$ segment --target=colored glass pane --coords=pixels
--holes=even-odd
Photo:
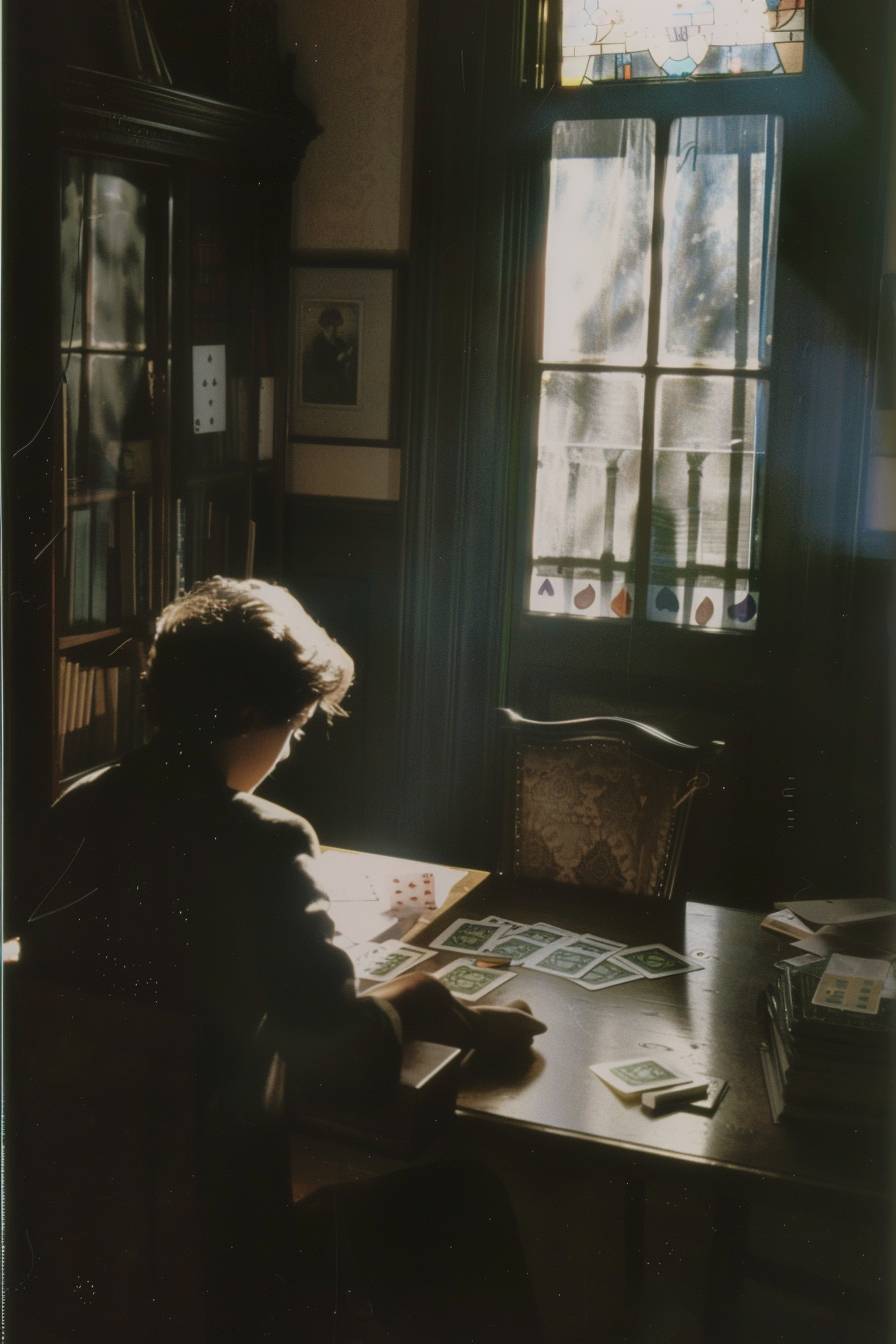
[[[800,73],[804,64],[805,0],[613,0],[613,4],[589,0],[564,0],[561,79],[564,86],[578,86],[610,81],[659,80],[768,74],[781,75]]]
[[[630,615],[631,601],[625,595],[632,565],[640,473],[644,378],[639,374],[550,371],[542,375],[533,546],[533,570],[529,609],[566,615],[616,617]]]
[[[758,603],[756,576],[758,566],[760,497],[767,417],[767,387],[764,380],[719,376],[664,376],[658,380],[654,458],[650,569],[647,597],[647,615],[650,620],[709,629],[754,629]]]

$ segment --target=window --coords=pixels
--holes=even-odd
[[[750,631],[757,625],[764,453],[767,435],[779,186],[783,128],[779,115],[751,114],[558,120],[552,132],[546,233],[535,493],[528,603],[530,613],[608,620],[644,620],[704,630]]]

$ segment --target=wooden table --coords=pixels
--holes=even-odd
[[[763,1031],[758,998],[773,975],[773,963],[786,953],[786,941],[759,928],[759,914],[702,904],[636,906],[627,900],[599,898],[576,890],[512,888],[494,879],[477,887],[460,906],[442,913],[419,940],[427,942],[458,915],[502,914],[517,920],[543,920],[579,932],[592,932],[633,945],[655,940],[702,960],[705,970],[658,980],[640,980],[592,992],[570,981],[524,969],[486,1001],[493,1004],[523,998],[550,1029],[536,1040],[534,1059],[524,1076],[501,1080],[469,1073],[458,1100],[460,1112],[508,1125],[533,1128],[651,1161],[713,1167],[743,1176],[879,1198],[888,1190],[883,1145],[850,1142],[850,1133],[773,1123],[759,1061]],[[682,1111],[652,1117],[637,1103],[620,1099],[588,1070],[591,1063],[653,1052],[679,1064],[684,1071],[727,1078],[731,1089],[713,1118]]]
[[[716,1340],[724,1312],[736,1298],[743,1274],[759,1263],[747,1254],[745,1209],[760,1204],[783,1211],[817,1209],[819,1219],[847,1227],[856,1219],[879,1226],[885,1243],[889,1181],[887,1145],[858,1133],[773,1123],[759,1059],[764,1030],[759,997],[773,975],[774,962],[787,954],[787,941],[760,928],[760,914],[697,903],[636,905],[629,900],[600,898],[574,889],[516,886],[494,878],[477,886],[460,905],[442,913],[417,941],[427,943],[457,916],[505,915],[519,921],[543,920],[577,932],[592,932],[633,945],[657,940],[699,959],[706,968],[689,974],[590,991],[570,981],[524,969],[485,1001],[496,1004],[522,998],[548,1026],[523,1074],[501,1078],[467,1067],[458,1098],[458,1124],[489,1161],[516,1148],[520,1167],[570,1161],[598,1193],[609,1172],[617,1168],[625,1182],[624,1295],[636,1317],[642,1289],[645,1180],[691,1189],[703,1183],[712,1229],[704,1286],[704,1340]],[[660,1055],[692,1072],[726,1078],[730,1089],[713,1117],[682,1111],[654,1116],[617,1096],[589,1071],[589,1064],[641,1054]],[[801,1290],[813,1298],[827,1287],[821,1275]],[[587,1252],[570,1280],[572,1291],[588,1268]]]

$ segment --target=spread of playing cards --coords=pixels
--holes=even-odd
[[[519,968],[562,978],[593,992],[634,981],[664,978],[703,969],[703,962],[656,942],[628,947],[617,941],[588,933],[577,933],[543,921],[524,924],[492,914],[483,917],[454,919],[430,942],[428,950],[394,939],[370,942],[337,935],[336,941],[350,956],[358,979],[382,983],[415,968],[438,952],[459,954],[450,965],[426,970],[444,982],[460,998],[476,1001],[513,978]],[[417,900],[432,887],[416,877]]]
[[[455,919],[430,944],[430,949],[463,954],[473,962],[491,963],[493,969],[507,967],[530,970],[567,979],[590,991],[598,990],[638,980],[663,978],[703,969],[704,962],[658,943],[644,944],[628,947],[619,942],[591,934],[578,934],[546,922],[524,924],[491,916]]]

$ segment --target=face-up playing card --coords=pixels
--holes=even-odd
[[[496,925],[479,920],[457,919],[435,939],[430,944],[431,948],[466,952],[478,952],[496,936]]]
[[[571,937],[570,931],[559,928],[543,922],[538,922],[516,929],[517,933],[535,941],[544,946],[548,946],[559,941]]]
[[[360,978],[380,982],[386,982],[414,968],[434,954],[405,944],[382,946],[377,953],[371,955],[362,962],[358,973]]]
[[[704,968],[704,963],[697,959],[678,953],[664,945],[656,943],[627,948],[617,954],[618,960],[636,971],[642,976],[650,979],[685,973]]]
[[[588,934],[584,934],[567,941],[566,946],[585,951],[591,950],[596,954],[602,952],[610,953],[622,949],[625,944]]]
[[[515,973],[510,971],[474,966],[470,961],[459,959],[433,972],[434,978],[439,978],[447,988],[460,999],[468,1001],[476,1001],[513,978]]]
[[[818,1006],[871,1015],[878,1013],[884,980],[858,975],[841,975],[833,974],[828,971],[821,977],[811,1002]]]
[[[385,880],[386,902],[387,910],[398,915],[436,909],[434,873],[421,870],[420,871],[394,875]]]
[[[538,953],[527,958],[526,967],[570,979],[575,979],[608,955],[605,951],[597,951],[593,948],[582,950],[568,944],[558,944],[543,949]]]
[[[651,1057],[635,1057],[627,1059],[590,1065],[590,1070],[620,1096],[634,1098],[639,1097],[646,1091],[690,1082],[691,1078],[665,1062]]]
[[[578,978],[577,983],[592,991],[606,988],[642,978],[639,973],[624,965],[613,956],[608,956],[598,962]]]
[[[518,964],[526,960],[530,956],[545,950],[544,945],[536,940],[515,932],[506,933],[502,931],[488,946],[487,951],[489,955],[509,958],[512,964]]]

